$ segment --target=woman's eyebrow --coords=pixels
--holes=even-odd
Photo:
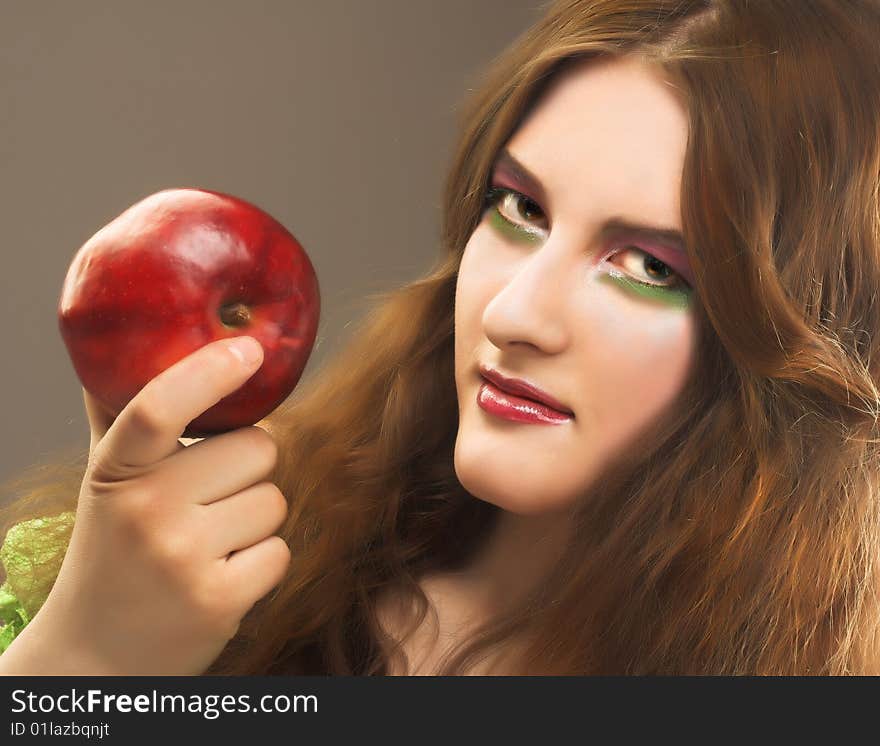
[[[599,235],[603,239],[623,234],[659,243],[686,254],[683,235],[678,229],[662,228],[619,216],[614,216],[603,223]],[[500,151],[494,165],[494,171],[510,179],[539,200],[546,203],[545,193],[541,181],[505,148]]]
[[[503,148],[500,152],[494,164],[494,171],[504,175],[523,187],[526,191],[531,191],[536,199],[545,201],[545,194],[540,180],[511,154],[507,149]]]
[[[678,229],[661,228],[620,217],[613,217],[604,222],[600,233],[603,238],[623,235],[637,237],[651,243],[660,244],[686,255],[684,237]]]

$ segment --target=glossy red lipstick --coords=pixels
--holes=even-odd
[[[510,421],[541,424],[560,424],[574,419],[573,413],[547,394],[523,381],[507,378],[484,366],[480,367],[484,382],[477,393],[477,403],[484,411]]]

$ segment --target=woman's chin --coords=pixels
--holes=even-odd
[[[576,498],[576,491],[565,489],[549,475],[543,475],[523,466],[518,469],[489,453],[476,452],[470,449],[462,442],[462,447],[456,445],[454,462],[457,478],[466,491],[472,496],[508,512],[523,516],[553,513],[570,507]]]

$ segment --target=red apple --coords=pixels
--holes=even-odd
[[[242,199],[212,191],[180,188],[161,191],[134,204],[91,237],[74,256],[63,284],[58,307],[59,328],[77,374],[84,388],[116,415],[157,374],[202,346],[220,338],[251,335],[264,347],[264,361],[258,371],[240,388],[194,419],[182,434],[187,437],[201,437],[253,424],[267,415],[289,395],[301,377],[316,336],[320,310],[319,288],[313,266],[298,240],[269,214]]]

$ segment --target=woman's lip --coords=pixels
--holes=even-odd
[[[491,414],[507,420],[525,423],[560,424],[572,421],[572,416],[556,410],[542,403],[507,392],[497,387],[490,380],[484,380],[477,394],[477,403],[479,407]]]
[[[501,390],[511,394],[529,399],[545,405],[559,412],[574,418],[574,413],[550,395],[537,387],[521,379],[517,379],[506,376],[481,363],[479,369],[483,378]]]

